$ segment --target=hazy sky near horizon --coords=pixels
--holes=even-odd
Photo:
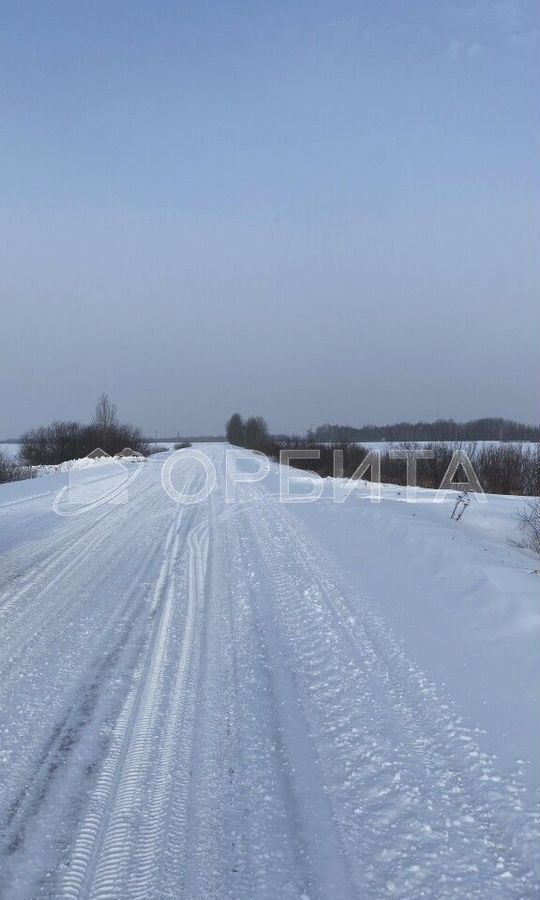
[[[5,0],[0,33],[0,220],[1,226],[0,439],[55,418],[89,419],[98,393],[108,391],[122,415],[150,433],[220,433],[230,412],[264,415],[274,431],[297,430],[326,421],[355,424],[451,416],[459,420],[493,414],[537,422],[540,318],[538,50],[540,25],[536,0],[344,0],[252,3],[76,0]]]

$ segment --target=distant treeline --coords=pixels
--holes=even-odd
[[[540,444],[531,447],[517,442],[477,444],[473,441],[443,441],[435,443],[424,442],[421,449],[433,458],[417,460],[417,484],[421,487],[439,489],[456,449],[465,450],[484,491],[488,493],[540,496]],[[227,439],[233,444],[262,452],[279,461],[281,451],[293,450],[305,452],[307,457],[289,460],[289,465],[327,477],[338,474],[348,478],[353,477],[368,455],[369,450],[356,441],[318,441],[308,438],[280,436],[271,436],[264,418],[257,416],[244,420],[237,412],[229,420],[226,427]],[[382,448],[379,458],[381,483],[406,485],[406,460],[395,456],[394,448]],[[414,452],[415,443],[411,441],[401,442],[403,451]],[[373,470],[368,469],[361,477],[371,481]],[[336,451],[338,451],[341,471],[335,471]],[[309,458],[308,454],[315,449],[318,458]]]
[[[490,441],[540,441],[540,426],[533,426],[502,418],[484,418],[463,422],[439,419],[432,422],[419,422],[415,423],[403,422],[384,426],[368,425],[359,427],[324,424],[308,431],[307,439],[313,441],[329,442],[372,441]]]
[[[177,435],[169,437],[165,436],[155,437],[144,437],[144,441],[149,444],[162,443],[175,443],[191,444],[195,442],[205,443],[218,442],[222,442],[226,439],[224,436],[197,435],[179,436]]]

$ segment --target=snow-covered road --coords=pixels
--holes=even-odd
[[[358,898],[534,897],[539,889],[533,872],[535,828],[519,774],[501,773],[470,725],[462,721],[446,695],[417,666],[374,605],[356,591],[297,507],[278,502],[276,466],[265,481],[240,488],[237,503],[225,503],[225,445],[204,445],[218,475],[216,488],[204,503],[180,506],[165,494],[160,479],[163,456],[151,458],[131,486],[127,504],[103,505],[75,518],[55,516],[51,501],[66,476],[52,475],[0,493],[0,629],[0,896],[9,900],[48,897],[195,900],[348,900]],[[186,453],[175,470],[176,484],[193,493],[203,482],[201,466]]]

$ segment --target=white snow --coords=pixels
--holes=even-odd
[[[449,520],[453,500],[434,505],[432,493],[419,490],[417,504],[406,503],[403,488],[383,487],[381,504],[369,502],[369,486],[361,484],[343,504],[333,502],[332,480],[326,480],[320,501],[285,505],[279,502],[277,464],[264,481],[239,486],[237,503],[225,502],[225,444],[199,445],[217,468],[217,488],[202,504],[179,506],[163,491],[160,478],[164,455],[148,459],[120,502],[96,502],[85,515],[55,516],[53,502],[74,471],[55,471],[36,480],[0,486],[0,850],[0,895],[10,900],[43,897],[269,900],[348,900],[352,898],[504,898],[537,896],[538,778],[539,560],[515,544],[519,498],[489,497],[486,505],[472,503],[459,523]],[[202,466],[184,450],[174,474],[176,489],[195,493],[204,480]],[[101,498],[107,471],[95,469]],[[250,462],[239,461],[239,470],[254,471]]]
[[[9,443],[0,442],[0,453],[3,453],[7,456],[13,458],[17,457],[20,449],[20,444],[8,442]]]

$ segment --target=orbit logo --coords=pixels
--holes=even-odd
[[[68,484],[57,493],[53,505],[54,513],[64,517],[78,516],[105,505],[118,506],[128,503],[129,489],[142,470],[146,462],[145,456],[128,448],[113,456],[97,448],[85,457],[67,465]]]

